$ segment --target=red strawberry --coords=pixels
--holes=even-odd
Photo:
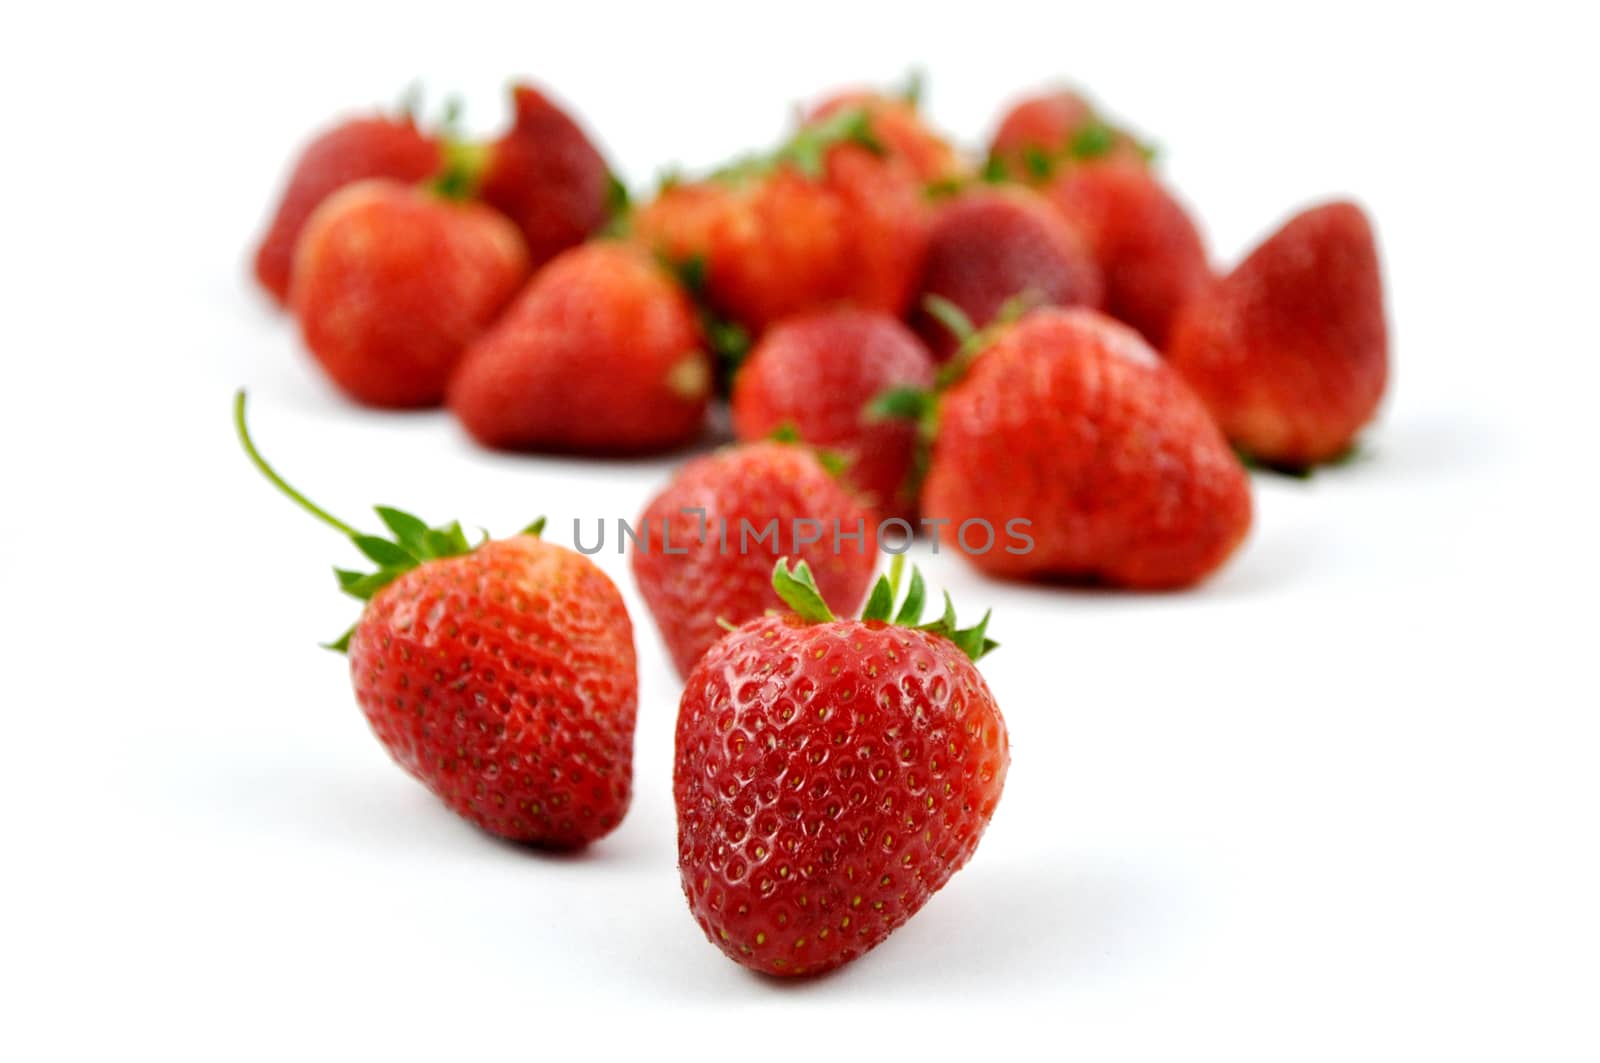
[[[529,261],[517,229],[488,206],[447,200],[427,189],[377,179],[349,186],[329,198],[309,219],[296,254],[291,302],[309,349],[341,390],[360,403],[388,407],[431,406],[442,401],[446,382],[462,351],[495,319],[526,279]]]
[[[1194,301],[1180,320],[1168,352],[1171,362],[1207,404],[1225,434],[1254,460],[1295,471],[1336,458],[1350,449],[1358,432],[1372,419],[1386,387],[1388,358],[1387,330],[1378,255],[1371,227],[1362,209],[1350,202],[1335,202],[1298,213],[1254,251],[1204,298]]]
[[[922,296],[935,295],[959,308],[974,327],[988,326],[1011,299],[1021,296],[1029,305],[1081,305],[1099,308],[1104,296],[1100,270],[1082,239],[1039,195],[1023,187],[988,187],[965,193],[942,206],[931,231],[921,282]],[[938,360],[948,360],[960,342],[924,304],[913,321]]]
[[[646,252],[628,245],[602,240],[564,252],[541,271],[497,324],[469,348],[450,383],[449,403],[460,421],[481,444],[497,448],[605,453],[634,453],[665,449],[693,440],[702,430],[713,375],[695,308],[673,278]]]
[[[788,428],[802,441],[837,454],[845,463],[839,477],[884,516],[909,517],[916,500],[908,494],[916,431],[904,421],[874,417],[868,408],[881,394],[899,388],[927,389],[934,383],[933,362],[927,350],[899,320],[879,312],[835,308],[789,318],[766,332],[736,376],[732,399],[733,428],[739,439],[753,442]]]
[[[903,160],[923,183],[956,180],[967,177],[971,167],[951,143],[928,125],[919,114],[914,92],[909,96],[894,96],[872,91],[853,90],[833,94],[815,107],[808,118],[808,124],[825,121],[851,108],[861,108],[868,116],[873,134],[887,152]]]
[[[1034,311],[979,354],[967,374],[940,399],[936,442],[922,498],[924,520],[942,519],[941,535],[984,571],[1001,577],[1100,582],[1138,589],[1178,588],[1197,582],[1223,563],[1242,541],[1252,520],[1248,477],[1198,399],[1136,333],[1092,311],[1048,309]]]
[[[535,88],[521,83],[513,87],[514,124],[506,134],[490,145],[477,190],[479,197],[514,220],[523,233],[534,269],[559,253],[582,242],[608,222],[618,192],[605,161],[577,124]]]
[[[804,127],[772,157],[748,161],[704,182],[674,184],[633,216],[633,232],[637,240],[675,261],[694,264],[703,276],[705,297],[715,311],[757,333],[779,319],[822,305],[845,303],[900,315],[913,295],[926,237],[927,217],[920,182],[902,161],[882,155],[865,110],[850,107],[815,125]]]
[[[262,286],[280,303],[288,302],[294,251],[303,227],[315,209],[332,193],[349,184],[368,178],[389,178],[406,183],[422,181],[440,169],[442,162],[440,145],[435,138],[419,131],[409,115],[400,118],[372,117],[348,120],[321,134],[306,147],[295,164],[271,222],[255,255],[255,273]]]
[[[459,815],[490,833],[517,841],[556,847],[580,847],[618,826],[630,803],[637,682],[631,625],[618,590],[588,558],[538,539],[542,519],[517,536],[472,547],[457,524],[430,529],[414,516],[381,506],[376,511],[394,538],[363,535],[294,492],[259,456],[245,429],[242,391],[234,405],[237,429],[248,454],[265,476],[309,512],[351,538],[357,548],[380,567],[373,574],[336,570],[342,590],[367,604],[354,628],[329,648],[348,651],[354,692],[373,730],[393,758]]]
[[[792,575],[780,561],[771,582],[793,612],[751,619],[710,649],[687,679],[677,720],[674,792],[678,815],[679,869],[690,909],[709,940],[737,963],[778,977],[816,974],[841,966],[879,944],[921,908],[972,856],[1001,796],[1009,761],[1008,734],[999,707],[973,662],[995,646],[984,635],[989,616],[973,629],[958,630],[947,594],[942,619],[919,627],[924,588],[915,571],[904,605],[895,611],[899,566],[877,585],[860,621],[835,619],[802,562]]]
[[[1016,180],[1033,181],[1047,179],[1065,161],[1109,158],[1143,163],[1150,155],[1130,134],[1104,123],[1084,97],[1068,89],[1032,96],[1017,103],[1005,114],[990,143],[990,172],[1006,175]]]
[[[769,586],[770,563],[782,554],[810,561],[830,598],[854,606],[866,593],[876,561],[876,517],[825,469],[811,451],[799,446],[768,442],[733,447],[688,463],[644,510],[631,560],[635,578],[680,674],[687,674],[695,661],[724,634],[723,622],[737,624],[782,605]]]
[[[1104,275],[1107,313],[1139,330],[1152,345],[1163,350],[1179,310],[1209,283],[1211,275],[1203,242],[1187,212],[1146,167],[1112,162],[1069,167],[1046,191],[1052,203],[1085,238]]]

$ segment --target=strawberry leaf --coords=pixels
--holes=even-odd
[[[942,202],[960,195],[970,186],[971,182],[968,178],[957,176],[948,176],[935,179],[924,184],[922,191],[924,198],[935,203]]]
[[[404,566],[414,567],[418,560],[417,556],[395,542],[370,535],[357,533],[351,537],[351,541],[368,558],[381,566]]]
[[[782,600],[805,621],[813,623],[835,621],[835,617],[827,605],[816,585],[808,564],[804,561],[798,561],[791,573],[787,558],[781,558],[775,565],[772,580],[774,589]]]
[[[879,576],[861,613],[861,621],[888,623],[927,632],[948,639],[976,662],[999,645],[986,634],[991,614],[987,611],[977,625],[967,628],[960,628],[949,592],[944,593],[944,609],[939,619],[926,624],[920,623],[926,588],[919,570],[914,566],[905,600],[896,612],[894,606],[904,565],[904,555],[896,555],[888,573]],[[774,566],[773,587],[789,608],[808,623],[824,623],[836,620],[817,587],[806,561],[798,562],[791,573],[787,557]]]
[[[927,294],[922,301],[923,309],[950,333],[961,344],[968,342],[977,330],[971,319],[963,309],[952,301],[936,294]]]
[[[894,593],[889,579],[881,576],[873,586],[871,593],[861,613],[860,620],[889,622],[894,606]]]
[[[770,432],[767,438],[779,444],[805,446],[810,450],[818,463],[831,477],[838,479],[848,470],[853,462],[852,456],[833,449],[807,444],[793,421],[785,420]]]
[[[926,91],[926,72],[919,68],[913,68],[907,73],[905,81],[895,94],[899,100],[914,110],[919,110]]]
[[[399,544],[414,555],[422,556],[426,549],[426,536],[429,528],[421,519],[409,513],[388,506],[375,506],[375,511],[388,529],[393,532],[396,540]]]
[[[893,622],[903,626],[916,626],[920,621],[925,599],[925,585],[919,569],[914,566],[906,595]]]
[[[888,420],[908,420],[919,423],[929,416],[936,404],[936,394],[928,389],[912,387],[900,387],[886,390],[867,403],[864,409],[865,419],[870,422]]]
[[[427,186],[434,196],[450,201],[467,201],[476,195],[484,173],[489,164],[491,148],[488,144],[466,142],[450,137],[445,140],[442,150],[444,161],[441,171]],[[444,123],[447,130],[452,123],[448,115]]]
[[[1067,154],[1070,159],[1084,161],[1102,157],[1110,153],[1116,145],[1117,133],[1112,127],[1095,118],[1079,128],[1072,136],[1067,147]]]
[[[944,595],[944,610],[939,618],[925,625],[919,621],[924,607],[926,588],[919,569],[913,565],[906,597],[896,612],[894,606],[904,561],[903,555],[897,555],[887,575],[881,575],[874,586],[861,615],[860,620],[883,622],[924,631],[948,639],[973,661],[977,661],[999,645],[985,635],[991,614],[987,611],[978,624],[968,628],[959,627],[952,601],[948,593]]]
[[[384,567],[372,573],[365,574],[341,589],[347,594],[359,600],[368,601],[374,594],[406,572],[409,568],[393,567]]]
[[[1035,145],[1028,145],[1023,150],[1022,159],[1025,170],[1030,177],[1036,180],[1045,180],[1051,176],[1055,167],[1055,163],[1045,151]]]
[[[606,179],[606,211],[608,216],[613,217],[625,213],[630,209],[631,201],[630,193],[625,183],[613,172],[607,172]]]
[[[885,150],[873,132],[870,114],[864,106],[845,107],[821,120],[801,126],[785,143],[766,155],[754,155],[736,160],[711,174],[713,180],[735,182],[764,177],[783,167],[791,167],[809,180],[817,180],[825,175],[827,157],[833,148],[844,145],[856,145],[881,156]]]
[[[919,626],[919,630],[942,636],[955,643],[969,658],[976,662],[999,645],[985,635],[991,614],[987,611],[978,624],[966,629],[959,628],[950,595],[944,592],[944,612],[939,619]]]

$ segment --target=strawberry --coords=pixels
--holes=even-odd
[[[539,273],[497,324],[466,351],[449,387],[450,406],[463,425],[482,444],[496,448],[604,453],[635,453],[666,449],[693,440],[702,429],[711,385],[711,365],[694,306],[669,273],[642,249],[612,241],[597,241],[563,252]]]
[[[724,634],[724,624],[737,624],[782,605],[767,581],[772,559],[783,554],[810,561],[830,599],[855,606],[866,594],[876,559],[876,517],[830,474],[818,458],[806,448],[774,442],[738,445],[687,463],[643,512],[630,553],[636,581],[680,674],[687,674],[698,658]]]
[[[1170,361],[1206,403],[1225,434],[1252,460],[1295,472],[1339,457],[1352,448],[1357,433],[1373,418],[1387,384],[1388,349],[1383,290],[1374,235],[1365,213],[1352,202],[1333,202],[1298,213],[1265,241],[1204,297],[1193,302],[1179,321],[1169,351]]]
[[[633,238],[673,261],[691,265],[703,279],[705,298],[715,312],[755,334],[784,317],[822,305],[845,303],[900,315],[914,293],[926,236],[927,217],[919,180],[901,160],[886,155],[873,133],[870,114],[853,106],[803,128],[773,155],[739,163],[704,181],[670,183],[655,200],[633,214]]]
[[[860,620],[836,619],[803,561],[792,571],[780,560],[771,581],[790,612],[750,619],[708,650],[686,682],[677,720],[674,776],[680,874],[691,912],[710,941],[738,964],[777,976],[813,975],[838,967],[876,946],[916,913],[972,857],[999,801],[1009,763],[1008,731],[995,700],[974,662],[995,647],[985,634],[989,616],[972,629],[958,629],[948,595],[941,619],[920,625],[924,587],[915,569],[904,602],[896,609],[901,557],[888,576],[879,580]]]
[[[338,530],[379,567],[372,573],[336,570],[341,590],[365,603],[358,622],[329,648],[347,652],[356,699],[378,739],[395,760],[459,815],[489,833],[517,841],[552,847],[581,847],[618,826],[630,803],[637,682],[631,623],[618,590],[599,568],[581,554],[541,541],[542,519],[512,538],[469,545],[458,523],[431,529],[415,516],[383,506],[376,509],[393,538],[363,534],[319,508],[282,480],[260,456],[246,431],[243,391],[235,400],[235,424],[245,451],[268,480],[317,518]]]
[[[353,400],[378,407],[434,406],[441,402],[449,375],[463,350],[494,320],[524,282],[530,264],[517,228],[490,207],[447,199],[432,190],[375,179],[348,186],[324,202],[308,221],[297,249],[290,300],[308,348],[338,386]]]
[[[1036,309],[981,350],[966,373],[938,399],[936,439],[922,497],[923,521],[941,520],[940,534],[982,571],[1001,577],[1098,582],[1135,589],[1177,588],[1195,583],[1222,564],[1244,538],[1252,518],[1248,477],[1198,399],[1137,333],[1091,310]]]
[[[1031,305],[1080,305],[1099,307],[1103,299],[1103,283],[1098,266],[1078,233],[1064,222],[1038,194],[1020,186],[981,188],[961,194],[941,206],[931,231],[921,282],[923,301],[913,321],[937,359],[944,361],[954,354],[958,341],[936,316],[926,309],[927,296],[934,295],[960,309],[974,326],[983,327],[993,321],[1007,301],[1020,296]]]
[[[936,183],[962,179],[970,176],[971,166],[949,140],[934,130],[919,113],[920,82],[914,78],[909,87],[900,94],[889,94],[867,90],[849,90],[833,94],[814,107],[807,118],[808,125],[823,122],[851,108],[861,108],[868,117],[874,135],[887,153],[904,161],[923,183]]]
[[[841,479],[884,516],[910,517],[915,501],[907,491],[915,444],[915,429],[901,421],[872,417],[868,407],[882,393],[899,388],[928,389],[934,382],[933,360],[924,346],[899,320],[879,312],[845,309],[820,310],[782,321],[764,335],[736,376],[732,398],[732,424],[739,439],[753,442],[790,429],[800,441],[823,448],[843,459]]]
[[[399,117],[374,116],[346,120],[318,136],[300,153],[253,263],[258,281],[281,305],[288,302],[294,252],[303,227],[316,208],[335,191],[357,181],[372,178],[388,178],[408,183],[421,181],[438,171],[442,164],[441,147],[437,139],[419,130],[410,115]]]
[[[1022,99],[1004,115],[990,143],[990,173],[1022,181],[1047,180],[1063,162],[1111,159],[1145,163],[1152,153],[1129,134],[1106,123],[1083,96],[1070,90],[1059,90]]]
[[[1188,213],[1147,168],[1116,161],[1068,167],[1045,191],[1050,200],[1067,221],[1083,235],[1105,276],[1105,309],[1112,316],[1138,329],[1157,350],[1165,349],[1174,320],[1185,303],[1205,288],[1212,278],[1203,241]]]
[[[584,241],[608,221],[621,193],[602,156],[576,123],[537,89],[525,84],[513,85],[514,122],[510,130],[489,146],[475,187],[479,198],[509,216],[522,231],[535,270],[557,254]]]

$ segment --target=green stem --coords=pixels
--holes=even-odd
[[[242,388],[237,391],[234,402],[234,423],[238,437],[247,455],[262,475],[299,506],[328,525],[348,536],[355,536],[360,534],[357,530],[332,515],[311,501],[290,485],[269,465],[256,448],[250,436],[245,419],[246,391]]]

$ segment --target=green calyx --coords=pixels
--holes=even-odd
[[[491,155],[491,145],[461,140],[448,135],[442,145],[443,164],[439,172],[427,185],[428,190],[440,198],[455,202],[466,201],[476,196]]]
[[[605,201],[608,218],[614,219],[629,212],[631,208],[631,194],[625,182],[614,172],[608,170],[606,177]]]
[[[868,421],[903,420],[912,422],[916,430],[916,441],[904,490],[914,498],[927,472],[938,429],[940,396],[964,377],[972,364],[1002,333],[1040,302],[1036,293],[1026,290],[1006,300],[992,322],[981,328],[975,327],[966,313],[953,302],[935,294],[925,296],[922,307],[958,340],[959,346],[950,360],[939,368],[933,388],[899,387],[882,392],[867,404],[864,414]]]
[[[824,175],[827,152],[836,146],[852,143],[880,156],[885,150],[873,132],[870,114],[863,106],[844,108],[822,120],[801,127],[776,154],[777,163],[792,165],[810,179],[818,179]]]
[[[657,257],[663,267],[674,276],[695,305],[701,329],[714,362],[718,393],[725,396],[731,392],[732,379],[749,355],[753,342],[749,331],[736,321],[720,316],[710,307],[708,292],[708,265],[703,255],[694,255],[678,259],[660,253]]]
[[[808,443],[802,436],[794,422],[785,420],[768,434],[768,440],[782,444],[808,447],[820,466],[832,477],[838,479],[848,470],[852,462],[850,456],[835,450]]]
[[[991,613],[987,611],[977,624],[966,628],[959,627],[949,593],[944,593],[944,610],[938,618],[928,623],[921,622],[926,600],[926,587],[919,570],[914,565],[904,598],[899,595],[906,559],[903,554],[894,556],[888,573],[878,578],[859,619],[869,622],[875,621],[932,633],[951,641],[975,663],[999,646],[986,633]],[[806,623],[829,623],[837,620],[818,589],[807,563],[799,560],[791,571],[785,557],[775,564],[772,581],[774,589],[789,608]]]
[[[791,167],[810,180],[817,180],[825,176],[827,155],[835,147],[852,143],[880,156],[885,150],[873,131],[870,113],[860,105],[843,108],[821,120],[802,125],[786,142],[770,153],[750,156],[736,161],[711,174],[713,180],[736,182],[768,175],[783,167]]]
[[[926,93],[926,73],[922,68],[914,67],[907,72],[904,81],[894,93],[894,97],[898,99],[913,110],[920,110],[923,101]]]
[[[1147,164],[1155,160],[1157,152],[1154,146],[1137,140],[1124,130],[1091,113],[1087,120],[1070,134],[1065,143],[1052,147],[1031,144],[1024,146],[1013,161],[1020,163],[1022,179],[1030,183],[1043,183],[1075,164],[1090,162],[1109,156],[1120,144],[1130,144]],[[992,183],[1002,183],[1012,179],[1011,168],[1004,157],[991,154],[982,171],[982,180]]]
[[[462,101],[458,96],[444,98],[437,119],[429,124],[440,143],[441,167],[423,187],[437,197],[451,201],[466,201],[475,196],[489,161],[491,145],[468,141],[461,133]],[[415,125],[424,125],[425,92],[421,81],[413,81],[405,90],[400,103],[401,113]]]
[[[262,457],[249,433],[246,421],[246,391],[240,388],[234,399],[233,416],[236,433],[247,456],[265,478],[304,510],[345,536],[377,568],[368,571],[334,568],[340,591],[365,603],[395,579],[429,561],[468,554],[487,541],[487,532],[477,544],[469,541],[459,522],[431,527],[414,515],[392,507],[375,506],[375,512],[389,533],[388,537],[361,532],[317,505],[285,481]],[[345,653],[353,627],[325,647]],[[541,516],[518,534],[540,536],[546,523]]]

